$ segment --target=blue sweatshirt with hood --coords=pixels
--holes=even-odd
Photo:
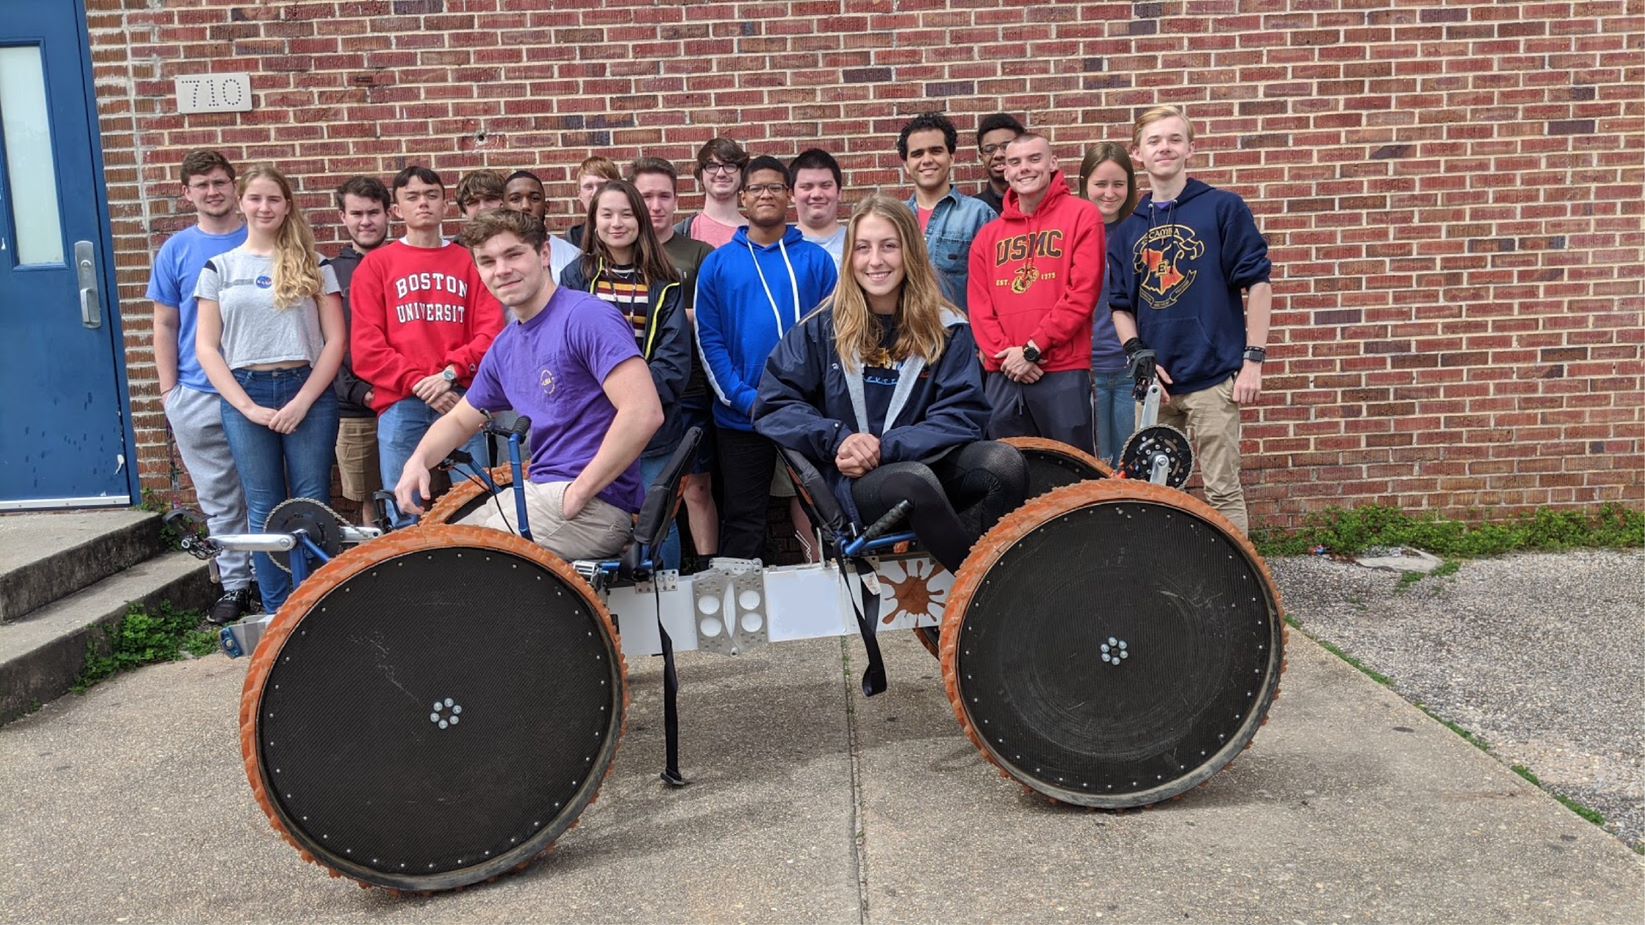
[[[1266,244],[1245,201],[1237,195],[1191,178],[1174,202],[1155,203],[1151,194],[1145,195],[1131,216],[1117,226],[1108,239],[1108,299],[1111,310],[1135,316],[1140,339],[1157,353],[1159,364],[1172,376],[1171,394],[1189,394],[1220,384],[1242,367],[1246,333],[1242,291],[1269,280],[1270,266]]]
[[[779,445],[800,452],[813,462],[852,521],[862,525],[851,489],[854,480],[841,474],[834,462],[840,446],[852,433],[865,432],[879,437],[881,465],[905,461],[930,461],[963,444],[982,439],[989,415],[975,341],[965,318],[945,309],[942,320],[948,336],[941,356],[932,365],[915,356],[893,367],[845,366],[838,355],[832,307],[826,305],[785,335],[767,362],[759,388],[756,430]],[[886,343],[894,342],[894,330],[886,330]]]
[[[799,229],[791,225],[779,242],[763,247],[750,241],[747,227],[739,228],[729,243],[705,257],[697,276],[695,301],[697,346],[708,381],[717,399],[713,409],[716,425],[744,432],[752,431],[757,390],[766,361],[782,337],[834,291],[838,276],[832,257],[821,247],[805,241]]]

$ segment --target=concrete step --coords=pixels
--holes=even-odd
[[[160,515],[135,509],[19,514],[0,517],[0,623],[18,620],[29,612],[84,589],[128,567],[163,552]]]
[[[84,666],[88,645],[105,654],[109,648],[108,634],[121,622],[133,602],[154,610],[165,600],[177,608],[203,610],[215,599],[216,587],[210,583],[206,564],[182,552],[172,552],[142,561],[73,594],[31,612],[25,619],[0,625],[0,723],[5,723],[70,690]]]

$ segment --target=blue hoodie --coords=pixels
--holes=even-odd
[[[1132,216],[1121,222],[1108,239],[1108,299],[1111,310],[1134,315],[1141,340],[1157,353],[1159,364],[1172,376],[1172,394],[1189,394],[1220,384],[1241,369],[1246,341],[1245,314],[1241,291],[1269,280],[1270,268],[1266,245],[1245,202],[1237,195],[1191,179],[1174,202],[1154,204],[1151,195],[1144,196]]]
[[[730,242],[705,258],[698,272],[695,301],[697,345],[709,384],[715,394],[714,417],[717,425],[744,432],[753,431],[753,415],[758,386],[766,361],[784,334],[834,291],[838,276],[832,257],[823,248],[805,241],[798,228],[791,226],[777,243],[762,248],[748,240],[747,227],[739,228]]]

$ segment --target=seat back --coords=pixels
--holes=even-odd
[[[647,488],[634,535],[635,544],[646,546],[653,550],[660,548],[677,513],[681,497],[680,486],[687,469],[695,457],[696,449],[702,438],[702,428],[692,427],[687,430],[664,468]]]
[[[829,485],[814,464],[800,452],[779,445],[779,451],[796,489],[796,494],[814,523],[824,529],[825,538],[833,540],[838,545],[839,540],[849,536],[851,525],[838,501],[833,495]]]

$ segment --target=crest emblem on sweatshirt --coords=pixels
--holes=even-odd
[[[1183,297],[1191,287],[1198,271],[1185,265],[1204,255],[1207,246],[1190,227],[1178,223],[1152,227],[1137,243],[1134,250],[1134,270],[1138,276],[1140,299],[1154,310],[1168,309]]]
[[[1031,264],[1024,264],[1014,273],[1010,287],[1013,293],[1021,294],[1027,291],[1039,277],[1037,269]]]

